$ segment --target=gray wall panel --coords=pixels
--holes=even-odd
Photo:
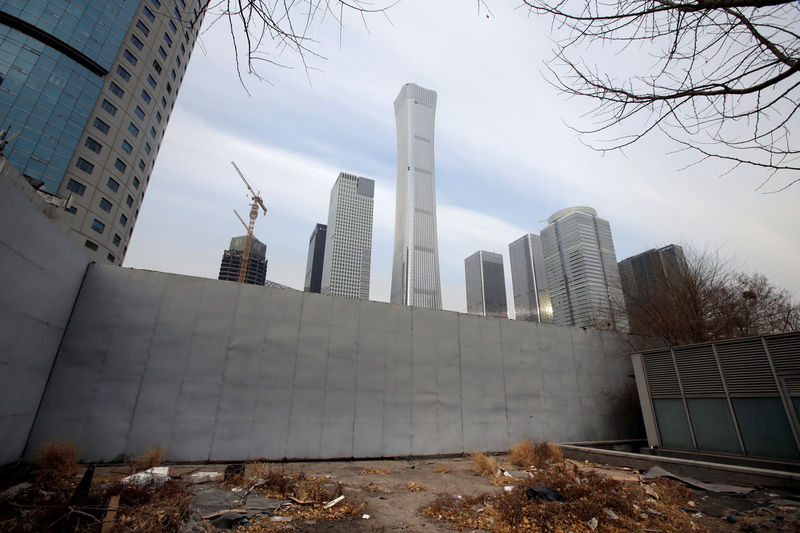
[[[30,442],[36,444],[65,433],[75,440],[87,460],[137,454],[154,445],[164,447],[170,460],[209,460],[402,456],[505,449],[523,437],[584,440],[621,437],[608,399],[632,382],[624,344],[599,332],[510,321],[334,297],[142,271],[96,266],[91,268],[71,325],[67,332]]]

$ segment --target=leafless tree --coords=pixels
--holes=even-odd
[[[687,250],[685,262],[674,268],[666,268],[663,275],[643,279],[637,278],[633,285],[623,286],[626,309],[632,332],[663,338],[670,345],[677,345],[800,330],[800,306],[794,304],[788,291],[775,287],[761,274],[745,274],[737,272],[733,263],[720,257],[719,253],[706,250],[702,252]]]
[[[793,0],[523,0],[523,5],[533,13],[552,16],[555,30],[563,35],[556,43],[555,56],[549,64],[551,82],[568,94],[596,100],[593,127],[579,129],[591,147],[602,151],[623,149],[654,131],[661,131],[683,149],[696,152],[696,162],[711,159],[726,161],[728,172],[738,167],[755,167],[765,172],[760,188],[773,193],[800,181],[800,145],[790,136],[799,119],[797,113],[800,102],[800,2]],[[581,56],[602,53],[601,65]],[[650,56],[646,64],[641,61],[643,52]]]
[[[243,84],[243,72],[266,82],[258,68],[265,64],[282,67],[291,67],[298,60],[307,73],[315,68],[308,62],[311,57],[325,59],[318,50],[319,42],[311,33],[329,17],[339,26],[340,34],[347,15],[355,15],[366,28],[368,15],[383,14],[400,0],[378,0],[378,4],[368,0],[201,0],[202,7],[195,19],[204,16],[210,19],[210,24],[221,23],[228,25],[236,56],[237,73]]]

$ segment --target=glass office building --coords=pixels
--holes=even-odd
[[[391,290],[390,303],[436,309],[442,309],[437,233],[434,158],[434,127],[437,92],[409,83],[404,85],[394,102],[397,137],[397,172],[395,234]]]
[[[4,155],[41,191],[55,196],[50,199],[62,208],[54,218],[72,240],[82,246],[93,261],[121,265],[154,164],[202,18],[199,0],[110,0],[98,3],[87,0],[0,0],[0,129],[20,134],[5,148]]]
[[[304,292],[321,293],[322,272],[324,263],[325,244],[327,233],[327,225],[318,223],[313,231],[309,240],[309,245],[306,271],[304,287]]]
[[[581,206],[563,209],[549,217],[548,224],[541,232],[541,236],[546,274],[553,310],[553,317],[555,325],[592,326],[605,328],[614,327],[627,331],[627,321],[622,311],[624,306],[619,274],[609,222],[598,217],[595,210],[589,207]]]
[[[467,313],[493,317],[508,318],[504,273],[503,258],[501,254],[484,251],[478,251],[465,259],[465,272],[467,307]]]
[[[552,307],[546,280],[544,258],[540,236],[529,233],[509,244],[509,253],[516,321],[521,320],[545,323],[552,323],[553,319]]]

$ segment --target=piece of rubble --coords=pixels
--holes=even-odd
[[[121,484],[141,486],[151,483],[156,486],[160,486],[169,479],[169,466],[161,466],[159,467],[153,467],[138,473],[133,474],[122,479]]]
[[[345,496],[341,495],[336,498],[330,501],[323,506],[323,509],[328,509],[334,506],[343,500],[344,500]]]
[[[598,525],[598,521],[596,517],[593,517],[592,519],[588,521],[588,525],[591,530],[595,530],[596,529]]]
[[[614,520],[618,520],[619,516],[611,509],[605,506],[602,510],[610,519]]]
[[[215,482],[222,481],[224,477],[224,474],[220,472],[195,472],[190,475],[190,479],[191,483],[196,484],[200,484],[210,482]]]

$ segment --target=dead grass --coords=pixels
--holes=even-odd
[[[168,480],[158,488],[150,487],[125,486],[118,484],[106,491],[103,499],[107,501],[113,494],[120,494],[120,505],[113,530],[116,533],[141,533],[178,531],[182,523],[191,511],[191,496],[185,486],[172,480]]]
[[[391,474],[390,470],[378,468],[366,468],[362,469],[357,472],[361,475],[382,475]]]
[[[473,465],[472,469],[473,471],[483,475],[496,475],[498,468],[496,458],[488,456],[484,453],[479,451],[474,451],[471,455]]]
[[[423,484],[415,482],[412,481],[406,485],[405,484],[402,488],[406,490],[414,492],[419,491],[427,490],[425,486]]]
[[[34,459],[37,469],[36,480],[38,484],[51,490],[64,488],[75,481],[75,476],[79,471],[77,447],[72,443],[61,440],[53,440],[42,445],[37,452]]]
[[[552,463],[563,462],[563,456],[558,445],[548,441],[537,443],[529,439],[525,439],[511,448],[509,452],[509,459],[515,466],[522,467],[526,467],[533,466],[537,468],[543,468]]]
[[[134,458],[133,463],[134,470],[138,472],[155,467],[160,466],[163,460],[163,450],[160,448],[149,448],[140,455]]]
[[[663,533],[704,532],[702,527],[695,528],[691,516],[677,508],[693,496],[683,485],[680,490],[670,483],[658,486],[659,495],[663,490],[665,497],[657,503],[648,497],[642,485],[632,482],[623,483],[591,472],[583,472],[573,465],[553,463],[535,472],[533,478],[515,485],[512,490],[470,498],[459,498],[442,494],[422,510],[421,514],[443,522],[457,529],[480,529],[505,533],[517,531],[540,531],[544,532],[567,531],[581,532],[588,531],[588,523],[593,517],[600,521],[598,531],[634,531],[657,530]],[[564,503],[552,502],[528,496],[526,490],[537,485],[550,487],[562,495]],[[604,508],[616,514],[617,518],[612,520]]]
[[[449,472],[451,470],[443,466],[439,466],[435,471],[436,473],[445,474]]]

